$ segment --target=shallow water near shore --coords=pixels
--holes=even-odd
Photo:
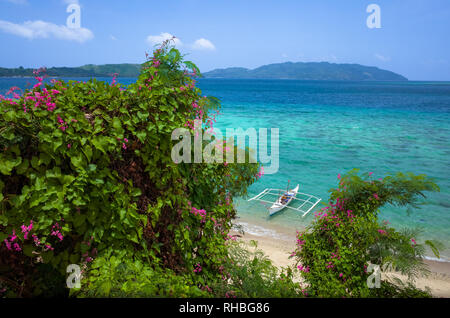
[[[266,188],[286,188],[289,179],[292,187],[300,183],[300,192],[310,193],[327,201],[329,188],[337,187],[337,175],[353,168],[360,168],[362,172],[373,172],[376,179],[397,172],[410,172],[432,176],[441,189],[440,193],[428,193],[422,208],[412,210],[408,216],[405,208],[387,206],[382,209],[380,218],[390,221],[395,228],[418,227],[423,229],[422,241],[426,239],[437,239],[447,247],[441,252],[444,260],[450,260],[450,83],[436,82],[342,82],[318,81],[199,79],[199,86],[205,95],[212,95],[221,99],[222,107],[215,126],[225,134],[225,128],[279,128],[279,169],[276,174],[266,175],[249,188],[249,195],[254,196]],[[235,198],[239,219],[249,231],[266,236],[295,235],[295,231],[304,229],[313,219],[313,212],[302,219],[300,213],[286,209],[270,218],[265,206],[257,202],[247,202],[245,198]],[[33,78],[0,78],[0,94],[4,94],[10,86],[28,87],[35,82]],[[126,85],[135,82],[135,78],[119,78],[119,82]],[[97,78],[110,82],[111,78]],[[85,82],[87,78],[74,78]]]
[[[450,84],[426,82],[335,82],[268,80],[218,80],[207,79],[199,81],[203,92],[221,98],[223,107],[215,127],[225,133],[225,128],[279,128],[279,173],[264,176],[249,189],[249,195],[254,196],[266,188],[286,188],[289,179],[292,187],[299,183],[300,191],[321,197],[325,202],[328,198],[330,188],[338,186],[337,175],[358,167],[363,172],[373,172],[376,179],[397,172],[410,172],[432,176],[441,189],[440,193],[428,193],[421,209],[413,209],[408,216],[405,208],[386,206],[381,211],[381,219],[387,219],[395,228],[410,227],[419,227],[423,229],[422,239],[437,239],[447,247],[440,255],[445,259],[450,259]],[[287,229],[298,230],[304,229],[314,219],[313,212],[303,218],[298,212],[286,209],[269,218],[265,205],[258,202],[249,202],[239,197],[236,201],[238,213],[246,223],[257,225],[260,229],[247,225],[248,230],[276,236]]]

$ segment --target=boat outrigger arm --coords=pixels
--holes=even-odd
[[[292,206],[285,205],[283,208],[288,208],[302,213],[302,217],[306,216],[309,212],[313,210],[321,200],[321,199],[312,195],[303,193],[297,192],[294,198],[291,199],[292,203]],[[268,189],[270,188],[264,190],[260,193],[247,201],[258,201],[272,205],[276,199],[280,197],[280,194],[286,193],[286,189]],[[269,199],[269,197],[275,197],[271,202]]]

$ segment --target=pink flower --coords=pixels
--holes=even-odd
[[[194,270],[193,269],[194,273],[200,273],[202,270],[202,268],[200,264],[196,264]]]
[[[264,174],[264,169],[262,165],[260,168],[260,170],[257,175],[257,178],[261,178]]]
[[[51,245],[47,244],[45,246],[45,250],[54,250],[54,249]]]
[[[377,199],[378,201],[379,197],[375,192],[374,196],[376,200]]]
[[[17,237],[15,233],[15,231],[14,229],[11,238],[10,236],[10,241],[13,242]]]
[[[4,242],[8,250],[11,250],[11,243],[6,239],[5,238]]]

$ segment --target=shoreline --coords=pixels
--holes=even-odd
[[[251,220],[240,218],[234,223],[241,224],[245,223],[243,227],[244,233],[234,229],[230,234],[237,235],[238,240],[248,243],[253,240],[258,242],[258,249],[260,249],[272,260],[273,264],[279,268],[289,266],[295,266],[295,260],[288,257],[295,249],[296,244],[295,231],[286,232],[286,228],[279,226],[264,227],[259,224],[254,224]],[[421,289],[430,288],[433,297],[441,297],[450,298],[450,262],[446,261],[425,259],[425,262],[428,266],[431,272],[428,277],[418,277],[414,284]],[[386,274],[390,277],[406,278],[400,274],[394,272]],[[255,230],[261,230],[260,234]],[[250,228],[250,232],[245,230]]]
[[[234,232],[239,232],[236,228],[240,226],[244,231],[244,232],[252,235],[256,237],[270,237],[277,240],[279,239],[283,240],[287,242],[291,241],[294,242],[296,241],[296,231],[301,231],[305,230],[306,226],[290,227],[277,223],[269,223],[261,220],[246,216],[238,216],[238,218],[234,220],[233,224],[235,225]],[[446,263],[450,267],[450,259],[448,255],[442,255],[439,259],[434,256],[430,256],[426,255],[425,258],[427,262]],[[445,251],[449,251],[446,248]]]

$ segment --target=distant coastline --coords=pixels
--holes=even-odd
[[[50,77],[109,77],[116,73],[123,77],[138,77],[141,69],[141,64],[123,63],[125,64],[113,64],[95,65],[91,64],[78,67],[54,67],[46,68],[46,75]],[[21,67],[17,68],[4,68],[0,67],[0,77],[19,78],[24,78],[33,77],[34,68],[25,68]]]
[[[370,66],[366,66],[358,64],[342,64],[323,62],[287,62],[265,65],[254,69],[250,69],[239,67],[234,67],[222,69],[216,69],[202,74],[206,78],[252,79],[282,79],[305,80],[359,81],[408,81],[408,79],[400,74]]]
[[[203,73],[203,78],[244,79],[273,79],[296,80],[352,81],[408,81],[408,79],[400,74],[370,66],[366,66],[358,64],[340,64],[324,62],[310,62],[306,63],[302,62],[288,62],[265,65],[254,69],[250,69],[239,67],[234,67],[222,69],[217,69]],[[141,64],[122,63],[124,64],[113,64],[95,65],[91,64],[78,67],[52,67],[46,69],[46,74],[50,77],[110,77],[116,73],[121,77],[138,77],[141,69]],[[0,77],[21,78],[33,77],[33,69],[20,67],[18,68],[0,68]]]

